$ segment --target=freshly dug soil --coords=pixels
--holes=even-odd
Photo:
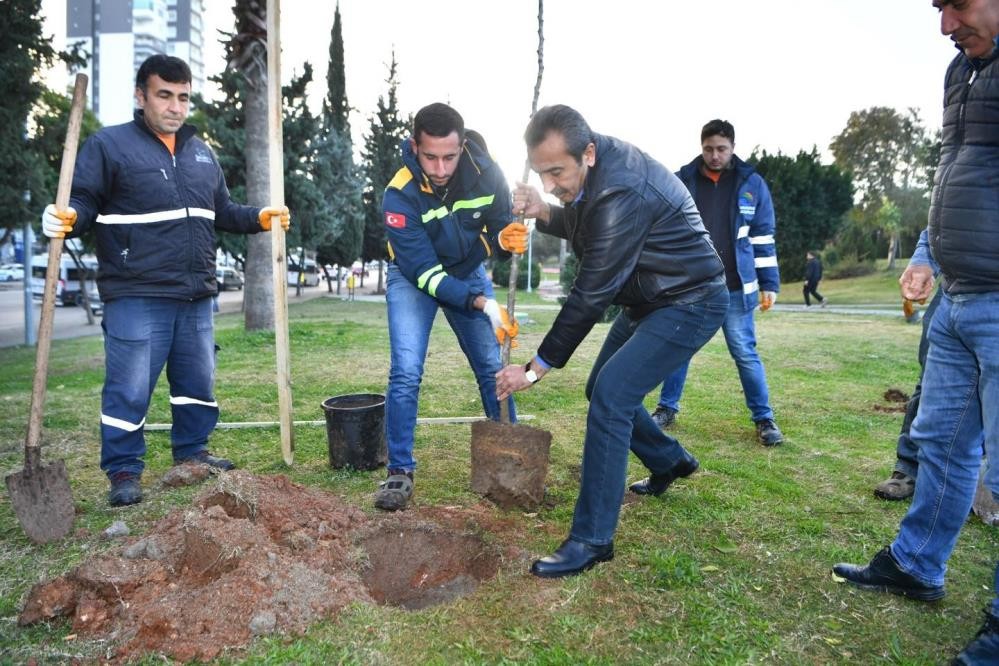
[[[351,602],[381,603],[415,609],[448,602],[470,593],[496,574],[503,561],[523,562],[527,555],[510,544],[510,537],[490,536],[489,530],[509,531],[513,526],[481,505],[467,508],[427,508],[372,519],[329,493],[295,484],[283,476],[255,476],[242,470],[218,475],[213,486],[199,496],[192,507],[180,509],[160,520],[144,536],[129,538],[121,547],[85,562],[64,575],[33,587],[18,621],[21,626],[59,617],[71,617],[72,631],[82,640],[108,640],[107,660],[120,661],[155,652],[179,661],[208,661],[250,642],[255,636],[300,633],[319,619],[331,618]]]

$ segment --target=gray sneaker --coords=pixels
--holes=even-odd
[[[874,495],[879,498],[890,501],[900,501],[910,498],[914,492],[915,478],[897,470],[896,469],[889,478],[877,485],[874,490]]]
[[[675,423],[677,411],[668,407],[658,406],[651,415],[653,420],[661,429],[665,430],[671,427]]]
[[[975,497],[973,503],[973,512],[985,523],[992,526],[999,526],[999,505],[990,489],[985,486],[983,480],[984,474],[980,474]]]

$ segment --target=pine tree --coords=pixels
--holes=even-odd
[[[322,215],[327,222],[321,233],[316,233],[314,237],[319,263],[323,265],[328,263],[349,267],[360,254],[364,219],[361,201],[362,181],[353,157],[353,146],[350,134],[349,111],[346,94],[344,52],[340,13],[337,7],[331,32],[330,57],[327,76],[327,93],[323,105],[323,121],[311,178],[322,192]]]
[[[389,72],[387,97],[379,97],[376,114],[370,119],[369,133],[365,136],[364,161],[365,186],[364,195],[364,236],[362,254],[363,261],[382,261],[388,258],[382,211],[382,202],[384,190],[400,166],[400,146],[411,124],[411,118],[401,119],[397,101],[397,63],[393,52]],[[379,270],[377,290],[380,294],[383,290],[383,271]]]

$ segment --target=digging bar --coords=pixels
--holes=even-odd
[[[51,238],[49,242],[48,260],[37,341],[36,358],[27,431],[25,442],[25,462],[23,470],[6,475],[5,482],[17,518],[28,538],[36,544],[43,544],[66,536],[71,530],[74,517],[72,492],[63,459],[42,465],[40,448],[49,355],[53,331],[55,291],[58,278],[63,238]],[[67,132],[62,158],[55,205],[60,212],[68,208],[88,79],[82,72],[76,76]]]

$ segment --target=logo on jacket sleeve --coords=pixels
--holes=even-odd
[[[404,228],[406,224],[406,218],[404,214],[387,212],[385,214],[385,223],[388,227],[397,228]]]
[[[201,163],[212,164],[213,161],[208,151],[199,148],[195,152],[195,158],[197,162]]]

